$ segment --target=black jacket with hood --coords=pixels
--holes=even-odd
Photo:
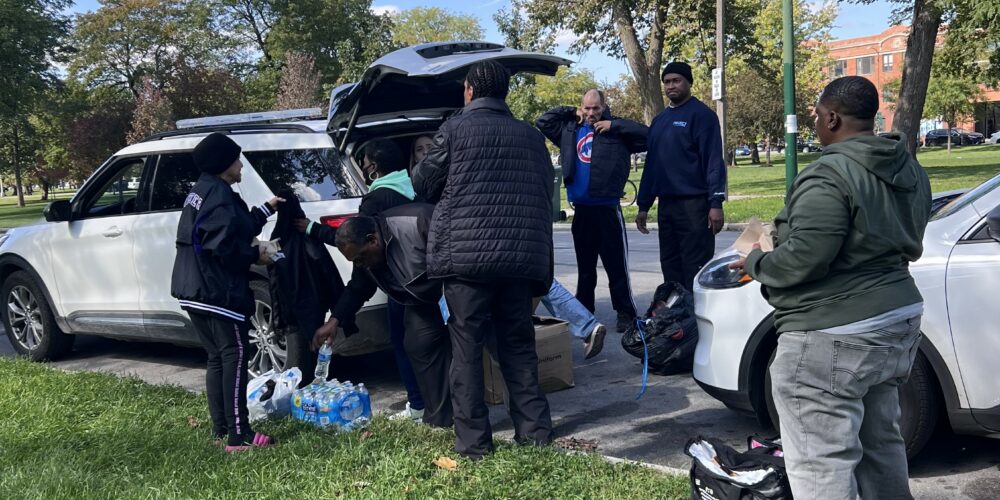
[[[436,135],[426,158],[413,168],[413,186],[418,196],[437,204],[430,229],[428,245],[428,274],[434,278],[454,278],[479,282],[492,282],[499,279],[528,280],[536,297],[547,293],[553,279],[552,201],[554,173],[543,136],[531,126],[514,118],[505,102],[496,98],[478,98],[443,124]]]
[[[603,133],[595,133],[593,141],[588,195],[592,198],[620,198],[630,167],[630,154],[646,151],[648,127],[634,121],[613,116],[609,107],[606,106],[600,120],[611,121],[611,128]],[[566,186],[574,183],[577,155],[577,134],[580,127],[578,120],[576,107],[565,106],[552,109],[537,119],[536,126],[548,139],[560,149],[560,163]]]
[[[212,315],[224,319],[242,322],[254,311],[254,300],[249,286],[250,268],[259,258],[259,249],[251,244],[273,211],[266,203],[248,210],[247,205],[231,186],[216,175],[203,174],[186,198],[179,221],[176,240],[177,253],[172,274],[171,293],[186,311]]]

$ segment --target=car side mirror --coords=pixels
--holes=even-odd
[[[991,211],[987,216],[987,221],[988,233],[995,241],[1000,242],[1000,205]]]
[[[70,201],[66,200],[58,200],[52,202],[43,209],[43,214],[46,221],[51,222],[55,222],[70,221],[72,216],[72,209]]]

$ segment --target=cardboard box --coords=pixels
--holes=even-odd
[[[771,224],[765,224],[753,217],[747,227],[734,243],[734,246],[741,257],[746,257],[752,250],[754,244],[759,244],[762,251],[767,252],[774,251],[775,227]]]
[[[535,327],[535,338],[540,385],[546,393],[574,387],[572,351],[568,323],[556,318],[535,316],[533,320]],[[485,399],[487,404],[493,405],[506,403],[508,395],[499,364],[491,353],[495,348],[495,339],[489,338],[483,355],[484,367]]]

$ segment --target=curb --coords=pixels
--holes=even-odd
[[[619,464],[632,465],[652,470],[664,474],[683,476],[688,476],[690,471],[677,468],[629,459],[625,459],[602,454],[594,452],[587,452],[576,450],[571,450],[557,447],[555,448],[566,454],[583,455],[596,455],[600,457],[605,461],[612,464]]]

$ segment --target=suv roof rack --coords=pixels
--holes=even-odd
[[[176,129],[201,128],[199,127],[257,123],[271,123],[281,121],[287,121],[299,119],[322,118],[323,114],[319,107],[309,108],[247,113],[215,116],[177,120]]]
[[[207,134],[213,132],[222,132],[230,135],[237,134],[246,134],[263,131],[275,133],[298,133],[303,132],[316,133],[316,130],[304,124],[291,123],[283,124],[276,124],[260,123],[262,124],[221,125],[197,127],[167,131],[151,135],[139,142],[148,142],[168,138],[181,136]]]

